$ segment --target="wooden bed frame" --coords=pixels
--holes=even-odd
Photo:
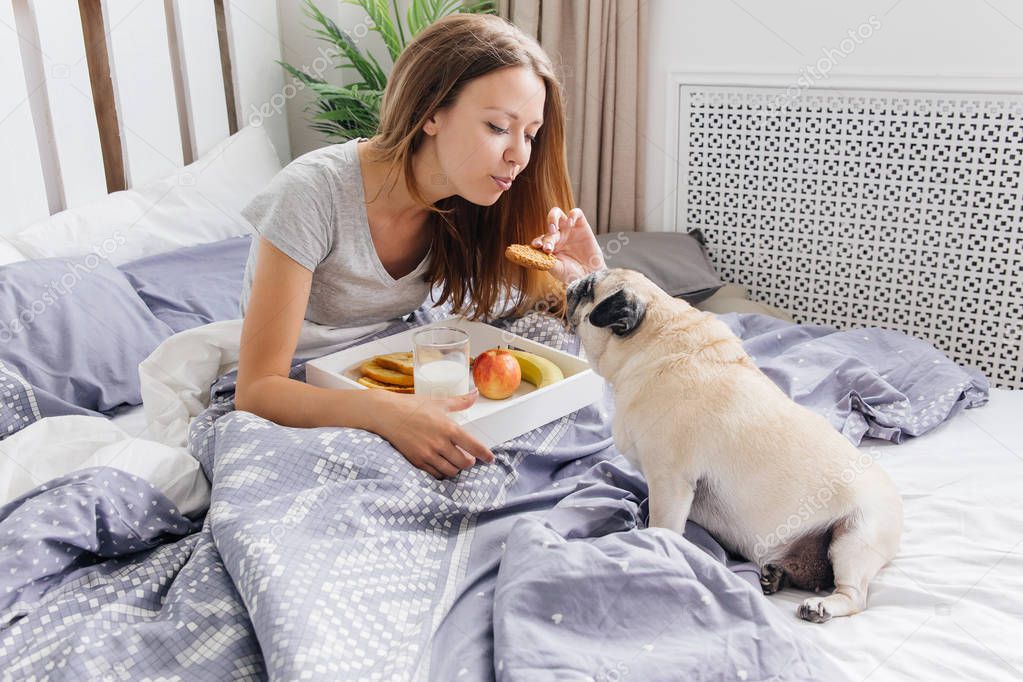
[[[284,70],[275,62],[282,57],[276,0],[246,0],[243,4],[226,0],[0,0],[0,157],[0,234],[12,234],[54,213],[95,201],[108,193],[140,185],[164,177],[197,158],[244,125],[264,125],[281,159],[291,159],[286,119]]]

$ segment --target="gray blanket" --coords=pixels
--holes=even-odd
[[[730,313],[719,317],[744,343],[745,348],[759,368],[795,401],[827,417],[834,427],[857,445],[867,436],[900,443],[907,437],[923,435],[962,409],[983,406],[988,400],[989,382],[978,369],[958,365],[927,342],[897,331],[878,328],[842,330],[824,325],[797,325],[764,315]]]
[[[202,523],[181,517],[170,502],[146,483],[109,468],[86,470],[44,485],[0,509],[0,669],[13,678],[44,677],[88,679],[179,675],[187,679],[349,679],[384,680],[841,679],[821,653],[792,634],[792,614],[779,613],[758,591],[756,568],[727,552],[694,523],[683,536],[646,528],[646,484],[617,452],[610,437],[611,396],[495,448],[496,464],[475,466],[452,481],[437,481],[411,466],[389,443],[366,431],[336,428],[290,429],[233,409],[233,374],[213,385],[211,407],[191,424],[190,446],[212,483],[211,506]],[[754,315],[729,316],[762,367],[791,386],[800,357],[812,358],[818,388],[793,396],[816,409],[832,409],[840,431],[858,414],[870,431],[879,413],[906,436],[923,409],[887,413],[876,400],[891,402],[889,394],[870,390],[875,372],[891,372],[893,389],[907,396],[920,390],[929,399],[960,389],[945,415],[983,400],[983,379],[952,365],[947,376],[910,371],[928,359],[909,337],[887,337],[895,371],[861,361],[871,372],[854,374],[845,353],[824,353],[834,334],[803,333]],[[577,353],[578,339],[540,315],[507,323],[510,331]],[[423,309],[382,336],[444,315]]]

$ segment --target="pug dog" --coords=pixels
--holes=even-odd
[[[834,589],[829,595],[804,599],[797,611],[799,618],[818,623],[865,610],[868,583],[898,551],[903,521],[901,496],[887,474],[819,415],[796,403],[756,366],[732,331],[714,316],[667,294],[639,272],[625,268],[598,271],[574,282],[566,291],[568,327],[577,332],[591,366],[612,385],[616,410],[611,432],[620,451],[644,476],[649,486],[649,526],[683,532],[688,517],[703,526],[728,548],[759,565],[763,591],[768,595],[788,585],[817,592]]]

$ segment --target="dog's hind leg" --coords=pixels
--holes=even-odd
[[[835,525],[828,555],[833,568],[835,589],[830,596],[807,598],[798,609],[798,617],[816,623],[824,622],[833,617],[852,615],[865,609],[868,584],[884,565],[894,557],[897,551],[901,532],[901,509],[896,523],[890,513],[879,513],[881,510],[861,507],[856,514]]]
[[[646,476],[649,490],[649,514],[648,527],[668,528],[682,534],[691,509],[695,494],[694,487],[681,470],[666,469],[652,472]]]
[[[762,568],[760,582],[763,594],[768,595],[776,593],[784,587],[786,582],[784,569],[778,564],[771,563],[766,565]]]

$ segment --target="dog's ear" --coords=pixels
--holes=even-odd
[[[632,333],[640,324],[645,316],[646,306],[632,294],[623,289],[605,298],[591,310],[588,316],[589,323],[596,327],[610,327],[612,332],[617,336],[624,337]]]

